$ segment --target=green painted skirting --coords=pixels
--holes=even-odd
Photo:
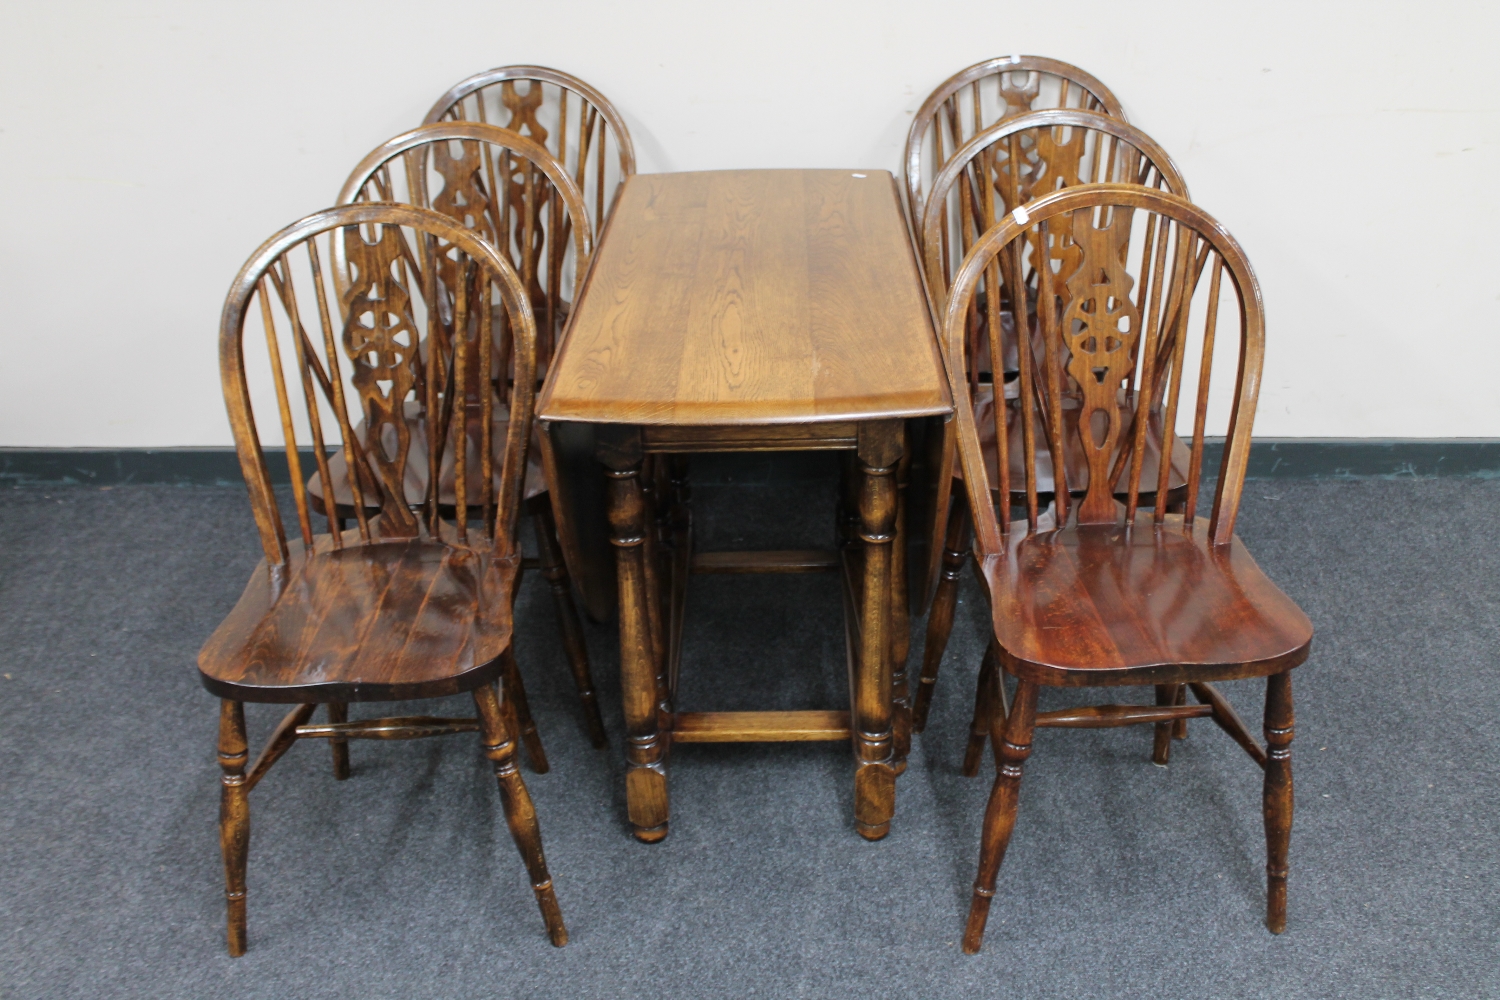
[[[1248,476],[1261,479],[1377,477],[1500,476],[1500,439],[1306,439],[1258,439],[1253,446]],[[14,485],[36,483],[107,485],[126,484],[230,485],[241,483],[238,461],[232,448],[109,449],[0,449],[0,482]],[[808,478],[825,466],[816,455],[722,455],[698,459],[697,469],[714,481],[770,481]],[[274,451],[266,453],[274,483],[289,483],[284,454]],[[1217,463],[1221,442],[1210,441],[1206,458],[1210,470]],[[303,468],[314,468],[311,452],[303,452]]]

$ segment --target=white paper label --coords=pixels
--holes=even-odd
[[[1028,226],[1030,221],[1029,215],[1024,206],[1019,206],[1012,213],[1014,219],[1016,223],[1022,226]]]

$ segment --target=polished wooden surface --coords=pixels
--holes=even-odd
[[[1279,934],[1286,926],[1287,853],[1292,817],[1290,672],[1309,655],[1313,632],[1307,617],[1260,570],[1233,531],[1244,478],[1264,351],[1264,319],[1258,284],[1242,249],[1216,221],[1184,198],[1137,185],[1104,184],[1075,187],[1044,196],[1007,216],[977,240],[956,276],[944,320],[944,347],[955,393],[957,434],[982,581],[990,601],[993,636],[976,699],[976,740],[971,740],[964,770],[972,775],[986,727],[995,747],[997,774],[985,816],[979,865],[963,945],[970,954],[980,949],[1000,867],[1016,822],[1019,786],[1036,728],[1154,724],[1153,761],[1165,765],[1176,730],[1195,714],[1209,716],[1262,768],[1267,857],[1267,928]],[[1035,276],[1036,315],[1014,325],[1023,441],[1024,517],[1013,520],[1009,457],[1000,455],[998,483],[992,483],[976,428],[964,347],[974,298],[1026,300],[1023,250],[1049,249]],[[1161,462],[1154,483],[1142,481],[1149,415],[1159,411],[1164,451],[1173,444],[1184,385],[1189,384],[1188,478],[1180,499],[1172,495],[1170,463]],[[1039,686],[1155,685],[1155,704],[1094,706],[1037,713]],[[1204,440],[1213,385],[1220,385],[1229,413],[1228,433],[1207,520],[1198,515],[1199,487],[1215,473],[1204,468]],[[1267,676],[1263,749],[1211,682]],[[1090,477],[1081,497],[1074,497],[1059,457],[1069,432],[1079,440]],[[1037,467],[1044,448],[1060,478],[1047,510],[1039,507]],[[992,357],[1006,357],[1004,324],[988,324]],[[1070,428],[1061,415],[1068,390],[1079,415]],[[1016,677],[1014,699],[1007,708],[1003,674]],[[1216,358],[1234,358],[1231,372],[1214,372]],[[1122,503],[1116,492],[1121,468],[1129,466]],[[1237,321],[1220,330],[1221,313]]]
[[[876,170],[757,170],[634,176],[625,186],[567,333],[567,348],[544,388],[537,411],[542,419],[658,425],[748,425],[921,416],[950,410],[929,314],[891,176]]]
[[[255,570],[239,602],[202,649],[199,662],[205,687],[220,697],[261,702],[385,701],[451,695],[495,678],[500,655],[511,641],[510,605],[520,565],[516,558],[497,559],[488,551],[408,539],[362,546],[351,528],[344,549],[335,552],[327,535],[317,537],[314,559],[295,542],[279,586],[272,584],[270,567],[263,561]]]
[[[1204,520],[1185,529],[1180,515],[1171,515],[1160,525],[1153,524],[1151,512],[1140,511],[1133,525],[1073,525],[1035,535],[1018,529],[1010,534],[1007,554],[987,557],[981,565],[993,603],[993,626],[1009,673],[1054,686],[1183,682],[1206,668],[1218,679],[1262,676],[1292,667],[1306,658],[1313,630],[1302,611],[1266,577],[1237,537],[1221,546],[1210,545]]]
[[[329,739],[336,780],[348,778],[348,740],[417,738],[478,730],[494,768],[506,816],[553,944],[565,944],[567,935],[544,858],[534,808],[515,763],[516,735],[527,741],[539,770],[547,766],[526,711],[512,652],[512,601],[522,561],[516,536],[535,390],[536,324],[521,276],[490,245],[442,213],[383,202],[317,212],[277,233],[251,256],[233,282],[220,319],[220,372],[228,413],[264,554],[239,602],[199,653],[199,679],[220,698],[221,846],[224,862],[229,952],[240,956],[247,948],[246,884],[251,790],[299,739]],[[263,373],[268,373],[275,414],[263,426],[279,428],[288,462],[297,533],[290,540],[267,468],[253,401]],[[420,716],[349,720],[348,703],[440,696],[468,691],[475,701],[476,717],[455,719]],[[330,483],[330,449],[342,455],[355,527],[345,530],[338,504],[325,504],[326,531],[319,531],[299,454],[302,441],[310,446],[320,483]],[[249,763],[243,705],[245,701],[294,703],[253,763]],[[477,448],[470,448],[467,399],[471,371],[486,371],[496,350],[510,360],[513,381],[478,379]],[[426,436],[427,493],[415,510],[406,488],[414,432]],[[453,453],[453,503],[439,502],[438,471],[448,450]],[[431,419],[413,429],[405,405],[420,396]],[[503,444],[493,444],[497,412],[509,408],[515,419],[499,422]],[[264,336],[264,354],[246,359],[256,332]],[[320,702],[329,704],[327,724],[309,723]],[[470,492],[470,461],[478,466],[477,490]],[[440,268],[452,270],[452,284],[439,284]]]

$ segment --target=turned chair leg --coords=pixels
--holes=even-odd
[[[917,694],[912,712],[912,731],[921,732],[925,729],[936,679],[951,634],[961,573],[967,557],[969,524],[966,501],[960,496],[955,498],[946,525],[940,577],[929,613],[923,652],[923,660]]]
[[[481,726],[485,755],[493,762],[503,809],[511,834],[525,865],[552,944],[559,947],[567,943],[568,937],[542,849],[541,837],[533,803],[515,763],[515,745],[505,712],[492,685],[481,685],[473,694]]]
[[[568,573],[557,536],[553,512],[544,502],[537,507],[534,523],[541,569],[551,591],[563,645],[583,709],[590,740],[595,749],[606,746],[606,737],[593,683],[585,640]]]
[[[505,695],[502,704],[508,720],[515,731],[519,733],[521,741],[533,770],[539,774],[545,774],[551,769],[534,720],[531,715],[523,681],[512,649],[508,649],[503,655],[502,681]]]
[[[1290,745],[1295,734],[1290,672],[1268,677],[1264,724],[1267,747],[1263,789],[1263,806],[1267,848],[1267,908],[1266,925],[1272,933],[1280,934],[1286,929],[1288,854],[1293,815],[1293,786]]]
[[[225,699],[221,703],[218,749],[218,760],[223,773],[221,780],[220,839],[224,865],[228,952],[235,958],[246,952],[246,871],[250,828],[248,797],[245,774],[248,754],[242,703]]]
[[[348,741],[343,738],[330,738],[330,744],[332,755],[335,780],[346,780],[350,772]],[[329,721],[334,724],[348,722],[347,702],[331,702],[327,705]]]
[[[990,717],[997,693],[1003,704],[1004,692],[1003,683],[999,676],[996,645],[993,641],[988,645],[981,664],[976,688],[974,712],[962,767],[962,774],[967,777],[977,777],[981,757],[990,728]]]
[[[1000,763],[986,811],[981,842],[981,856],[962,946],[965,954],[974,954],[980,950],[998,875],[1015,823],[1019,787],[1024,763],[1030,754],[1036,714],[1037,686],[1033,681],[1022,680],[1018,683],[1012,710],[1005,722],[1002,736],[999,718],[993,719]]]

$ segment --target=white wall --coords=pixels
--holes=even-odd
[[[696,2],[244,3],[7,0],[0,24],[0,446],[161,446],[229,444],[217,377],[217,316],[228,282],[249,252],[282,224],[331,203],[349,167],[378,142],[416,123],[446,86],[480,68],[527,61],[565,68],[595,84],[626,113],[644,171],[734,167],[898,167],[907,124],[924,95],[951,72],[989,56],[1019,52],[1049,55],[1086,67],[1116,91],[1131,118],[1173,153],[1199,202],[1240,238],[1261,276],[1268,312],[1268,363],[1256,433],[1265,436],[1500,436],[1500,383],[1489,347],[1500,333],[1500,64],[1497,8],[1471,3],[1120,3],[1116,0],[1037,4],[935,0]]]

